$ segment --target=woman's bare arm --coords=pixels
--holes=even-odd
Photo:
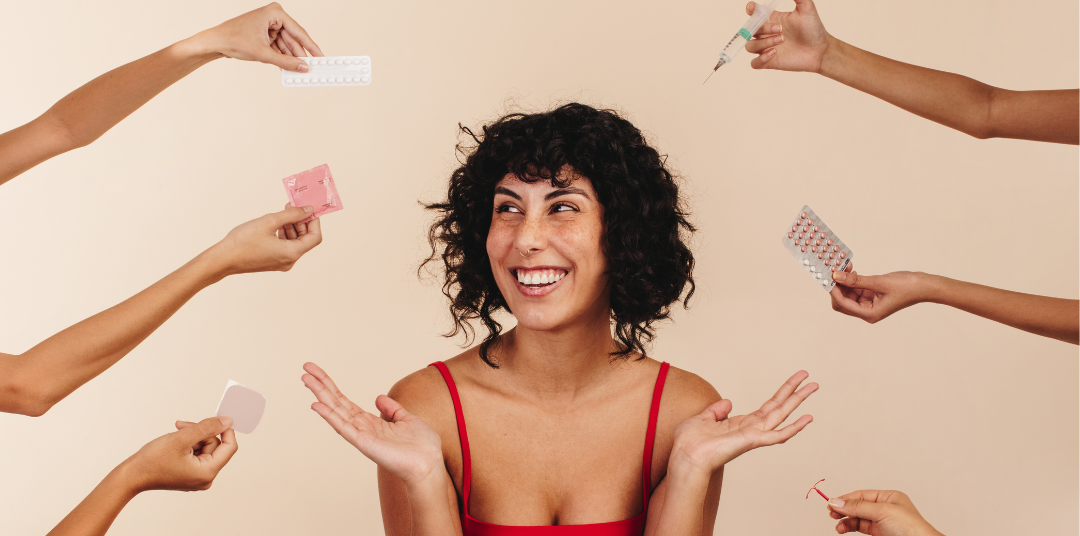
[[[321,57],[322,52],[301,27],[276,3],[272,3],[106,73],[72,92],[31,122],[0,135],[0,185],[54,156],[90,144],[166,88],[212,60],[224,57],[263,62],[291,70],[306,70],[306,63],[293,56],[315,55]]]
[[[295,239],[278,238],[274,232],[281,226],[302,220],[311,213],[311,207],[291,208],[250,221],[235,228],[220,242],[174,272],[126,301],[70,327],[45,340],[21,355],[0,354],[0,412],[40,416],[72,392],[110,367],[141,343],[199,291],[231,274],[289,269],[301,256],[322,241],[319,219],[297,227],[302,234]]]
[[[769,20],[746,46],[747,51],[759,55],[750,64],[756,69],[815,72],[876,97],[922,117],[978,138],[1011,138],[1067,144],[1080,144],[1080,90],[1068,89],[1041,91],[1011,91],[991,86],[964,76],[895,61],[860,49],[833,37],[825,29],[812,0],[795,0],[795,10],[791,12],[774,12]],[[753,12],[755,3],[747,5],[748,14]]]

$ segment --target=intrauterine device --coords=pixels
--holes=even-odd
[[[721,52],[719,60],[710,76],[714,73],[722,66],[731,62],[734,57],[741,51],[752,36],[756,34],[763,24],[768,21],[779,0],[769,0],[765,5],[757,3],[754,14],[750,18],[728,43]]]
[[[817,215],[809,206],[804,206],[784,234],[782,241],[784,246],[815,279],[826,291],[831,291],[834,285],[831,272],[844,270],[852,260],[854,254]]]
[[[233,422],[232,428],[236,431],[247,434],[253,432],[259,423],[264,412],[267,400],[261,394],[234,381],[229,380],[214,416],[229,416]]]
[[[805,499],[808,499],[810,491],[815,491],[823,498],[827,501],[830,501],[829,497],[823,493],[820,489],[817,488],[817,484],[819,484],[825,480],[821,478],[807,493]]]
[[[301,73],[282,69],[282,84],[287,87],[357,86],[365,86],[370,85],[372,79],[371,70],[371,59],[367,56],[336,56],[334,57],[301,57],[309,66],[309,72]]]
[[[313,206],[313,214],[299,223],[305,223],[326,214],[342,210],[343,206],[328,166],[324,164],[308,170],[282,179],[291,205],[295,207]]]

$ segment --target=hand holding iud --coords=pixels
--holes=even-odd
[[[830,498],[827,496],[820,490],[815,486],[822,482],[826,479],[822,479],[815,483],[814,485],[807,493],[805,498],[808,499],[810,491],[815,491],[823,498],[827,501],[830,501]]]

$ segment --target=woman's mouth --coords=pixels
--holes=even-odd
[[[521,268],[510,270],[517,280],[519,290],[524,294],[528,296],[543,296],[553,291],[560,281],[568,274],[568,270],[557,268],[533,268],[531,269]]]

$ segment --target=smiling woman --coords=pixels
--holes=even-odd
[[[325,371],[308,363],[303,380],[319,400],[311,407],[359,450],[379,465],[380,496],[386,533],[392,535],[451,534],[475,535],[550,534],[571,535],[712,534],[725,464],[749,449],[784,442],[811,422],[808,415],[781,429],[777,428],[817,387],[813,382],[798,388],[808,375],[799,371],[759,410],[747,416],[729,416],[731,405],[700,377],[645,357],[646,346],[655,336],[654,322],[668,318],[670,305],[693,294],[693,259],[684,239],[692,231],[675,182],[662,157],[632,124],[611,111],[570,103],[546,113],[508,115],[485,127],[481,136],[462,126],[473,144],[458,148],[465,159],[451,177],[446,201],[427,206],[440,214],[430,231],[431,261],[442,260],[455,330],[472,335],[470,321],[480,319],[489,332],[480,345],[404,378],[375,402],[383,417],[366,412],[342,395]],[[518,324],[506,333],[492,315],[502,308],[515,316]]]
[[[489,332],[479,348],[482,360],[496,367],[490,353],[502,329],[491,314],[502,308],[517,313],[510,302],[517,293],[502,294],[498,280],[510,268],[538,267],[539,251],[520,249],[516,260],[502,267],[496,256],[506,252],[504,243],[520,224],[525,235],[512,240],[533,240],[547,236],[539,226],[556,231],[561,238],[572,233],[576,240],[594,240],[587,247],[604,259],[594,277],[607,286],[614,331],[620,345],[613,353],[624,358],[636,352],[642,358],[654,334],[653,323],[668,318],[670,306],[685,293],[685,305],[694,291],[692,272],[695,260],[684,239],[695,229],[689,222],[673,175],[665,165],[665,158],[650,146],[637,128],[614,112],[571,103],[546,113],[508,115],[483,128],[483,137],[461,127],[476,145],[458,146],[466,161],[452,174],[447,200],[427,206],[441,214],[428,233],[433,252],[428,262],[440,257],[445,266],[444,292],[450,300],[455,326],[452,336],[463,330],[471,334],[470,320],[480,319]],[[543,199],[534,208],[551,212],[544,217],[525,217],[522,191]]]

